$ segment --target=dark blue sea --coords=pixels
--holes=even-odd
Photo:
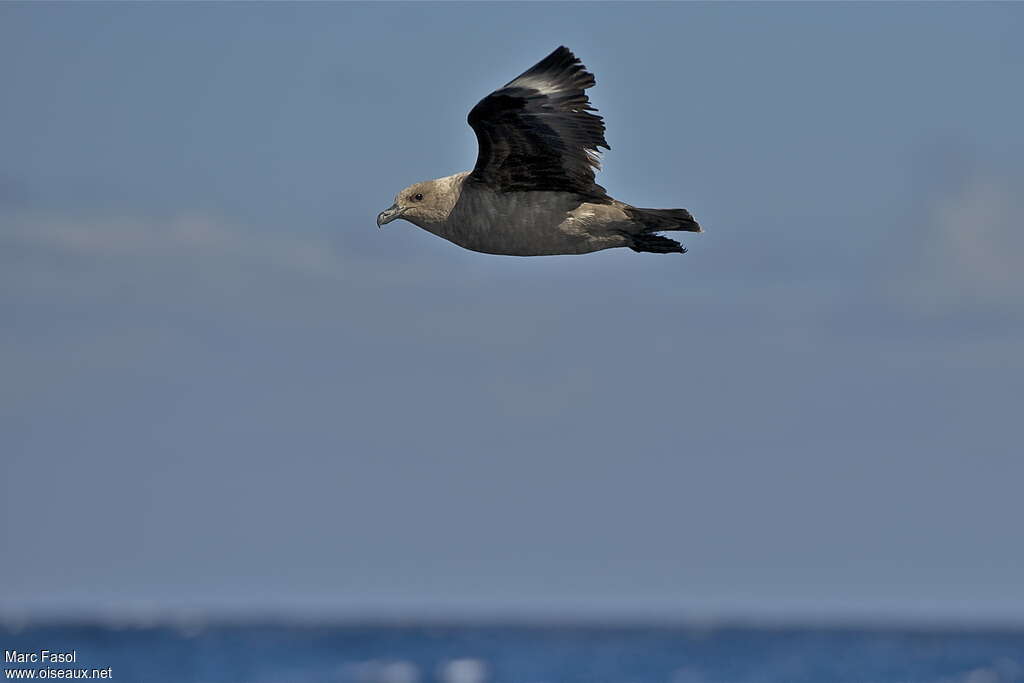
[[[1024,631],[870,628],[792,628],[592,626],[408,626],[201,624],[193,623],[174,626],[44,625],[1,627],[0,638],[5,653],[74,652],[75,663],[4,663],[6,679],[16,670],[35,670],[37,680],[44,670],[108,670],[109,680],[134,683],[242,681],[252,683],[308,682],[394,683],[763,683],[1005,683],[1024,680]]]

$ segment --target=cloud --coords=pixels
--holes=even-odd
[[[938,315],[977,310],[1020,314],[1020,303],[1024,290],[1024,271],[1021,267],[1021,257],[1024,252],[1024,230],[1021,225],[1024,214],[1024,192],[1010,178],[979,175],[965,180],[953,193],[933,199],[916,257],[900,278],[902,282],[901,295],[909,308],[923,315]]]
[[[258,226],[201,212],[182,212],[169,216],[159,216],[45,211],[25,212],[0,213],[0,302],[39,311],[55,306],[84,306],[93,313],[152,322],[142,309],[153,311],[152,316],[166,310],[245,311],[263,319],[271,306],[277,312],[322,311],[343,299],[353,301],[361,289],[400,289],[416,278],[415,268],[386,268],[371,255],[353,253],[344,235],[321,232],[302,226]]]
[[[199,269],[218,264],[243,264],[280,269],[308,275],[325,275],[336,271],[339,263],[329,244],[314,237],[254,230],[195,211],[166,218],[119,216],[107,217],[99,216],[79,217],[55,214],[24,213],[6,217],[0,235],[0,242],[5,248],[34,252],[49,252],[92,260],[153,261],[179,260]]]

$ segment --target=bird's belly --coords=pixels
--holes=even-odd
[[[521,224],[509,225],[495,223],[447,237],[453,242],[467,249],[490,254],[528,256],[585,253],[594,249],[588,247],[586,236],[566,234],[556,225],[537,224],[526,226]]]
[[[455,220],[441,236],[464,248],[483,253],[524,256],[570,254],[581,254],[621,245],[624,241],[617,235],[593,234],[583,217],[576,210],[580,205],[554,206],[559,197],[550,198],[539,196],[546,193],[524,193],[502,197],[500,203],[485,207],[470,207],[463,220]]]

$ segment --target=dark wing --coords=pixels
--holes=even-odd
[[[584,91],[595,84],[595,80],[572,52],[564,46],[558,48],[535,66],[480,101],[469,113],[468,121],[476,134],[479,146],[478,160],[467,181],[484,184],[498,191],[567,191],[598,199],[606,199],[605,189],[595,183],[594,171],[600,167],[598,147],[610,149],[604,137],[604,124],[601,117],[588,112],[594,111]]]

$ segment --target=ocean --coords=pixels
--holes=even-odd
[[[493,683],[1005,683],[1024,680],[1024,630],[991,630],[787,627],[763,628],[698,625],[692,626],[446,625],[208,624],[185,622],[174,625],[54,624],[0,626],[6,678],[74,676],[106,677],[123,683],[212,682]],[[73,653],[73,662],[55,662],[56,653]],[[36,656],[37,661],[11,662],[13,658]],[[44,650],[48,652],[46,663],[39,659]]]

